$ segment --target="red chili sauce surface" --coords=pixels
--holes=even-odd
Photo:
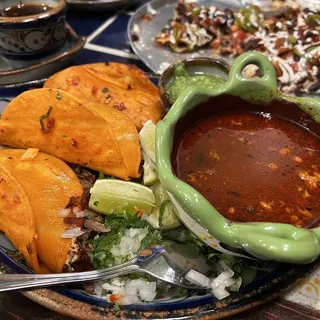
[[[244,222],[275,222],[292,224],[296,226],[309,228],[319,225],[320,219],[320,139],[308,130],[286,119],[273,117],[268,114],[255,114],[244,111],[235,114],[230,112],[213,116],[196,124],[183,134],[175,152],[173,164],[176,175],[199,191],[220,213],[231,221]]]

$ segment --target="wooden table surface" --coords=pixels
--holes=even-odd
[[[313,310],[282,299],[277,299],[258,307],[227,319],[230,320],[320,320],[320,313]],[[17,292],[12,292],[8,293],[0,293],[0,320],[71,320],[71,318],[60,315],[34,303]]]

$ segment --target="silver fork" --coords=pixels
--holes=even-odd
[[[71,283],[87,282],[107,279],[131,273],[145,273],[150,275],[165,282],[193,290],[206,289],[193,284],[185,279],[185,275],[192,267],[181,268],[181,261],[173,261],[177,258],[181,260],[181,255],[177,254],[172,254],[172,248],[168,252],[165,245],[161,246],[151,248],[147,256],[140,254],[127,263],[112,267],[99,270],[73,273],[45,274],[10,274],[0,275],[0,292],[22,289],[26,289],[52,286]],[[193,262],[193,266],[200,265],[203,269],[203,264],[206,266],[204,259],[200,256]]]

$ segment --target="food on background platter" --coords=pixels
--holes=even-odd
[[[85,194],[82,186],[74,172],[63,161],[47,154],[33,150],[28,156],[24,157],[26,150],[14,149],[1,149],[0,154],[0,177],[1,199],[0,230],[4,231],[9,238],[23,256],[30,267],[36,272],[59,272],[73,270],[79,259],[85,257],[76,243],[75,239],[61,237],[66,229],[80,228],[84,220],[64,219],[57,214],[62,211],[81,211],[85,209],[87,200],[83,198]],[[87,268],[91,263],[87,257]],[[81,260],[81,264],[86,264],[85,260]]]
[[[171,83],[168,87],[167,92],[170,98],[174,101],[178,98],[185,89],[195,86],[199,88],[208,89],[216,89],[220,88],[224,85],[226,81],[220,77],[215,75],[208,74],[202,73],[204,74],[189,74],[186,69],[182,62],[176,64],[174,73],[174,77]]]
[[[129,117],[135,124],[139,131],[145,122],[149,120],[156,124],[164,115],[164,112],[157,88],[140,69],[132,65],[127,65],[111,62],[113,63],[100,63],[76,66],[71,67],[59,72],[51,77],[45,82],[44,87],[65,90],[81,99],[95,101],[121,111]]]
[[[231,9],[220,10],[215,7],[197,7],[196,2],[188,2],[180,0],[174,10],[174,17],[156,38],[157,42],[168,47],[175,52],[190,52],[206,46],[213,50],[213,54],[224,57],[236,57],[247,51],[254,50],[263,53],[272,61],[277,73],[280,90],[286,93],[305,94],[320,94],[319,76],[320,42],[320,23],[319,14],[310,8],[302,10],[298,8],[290,8],[278,17],[264,17],[258,6],[251,6],[233,13]],[[256,73],[255,69],[248,73]]]
[[[320,220],[320,153],[319,124],[312,126],[312,120],[302,119],[300,124],[286,119],[282,104],[274,102],[268,111],[260,112],[238,100],[233,101],[230,96],[222,96],[203,105],[203,109],[212,110],[211,114],[201,119],[190,113],[189,127],[186,123],[182,133],[177,134],[172,160],[175,173],[178,177],[192,186],[202,194],[217,210],[220,214],[232,221],[239,222],[272,222],[290,224],[305,228],[311,228],[319,226]],[[287,111],[294,114],[294,106],[288,106]],[[223,102],[225,110],[218,108]],[[198,107],[198,114],[202,113]]]
[[[90,168],[126,180],[132,177],[140,177],[139,168],[141,160],[139,137],[138,133],[133,123],[127,116],[119,111],[107,106],[92,102],[84,102],[71,94],[61,90],[44,88],[24,92],[12,101],[3,112],[0,122],[0,143],[14,148],[38,148],[67,162]]]

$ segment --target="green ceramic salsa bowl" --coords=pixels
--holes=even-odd
[[[195,87],[184,91],[171,108],[163,120],[158,123],[156,131],[156,155],[157,169],[160,181],[167,191],[181,218],[187,226],[210,245],[219,251],[235,255],[258,259],[273,260],[290,263],[309,263],[317,259],[320,254],[320,227],[309,229],[296,227],[291,224],[263,222],[244,222],[239,223],[228,220],[217,211],[204,196],[188,184],[177,177],[173,171],[171,163],[171,154],[173,150],[175,132],[177,123],[189,112],[193,111],[211,99],[215,99],[226,95],[246,102],[261,110],[276,103],[288,106],[295,106],[305,117],[309,117],[315,124],[320,126],[320,101],[312,98],[301,98],[285,96],[278,92],[276,74],[272,64],[264,55],[253,52],[248,52],[238,57],[232,66],[225,86],[219,89],[211,90],[200,89]],[[242,71],[248,64],[253,64],[259,67],[263,75],[261,78],[246,79],[242,75]],[[196,228],[204,230],[205,234],[199,234]]]

